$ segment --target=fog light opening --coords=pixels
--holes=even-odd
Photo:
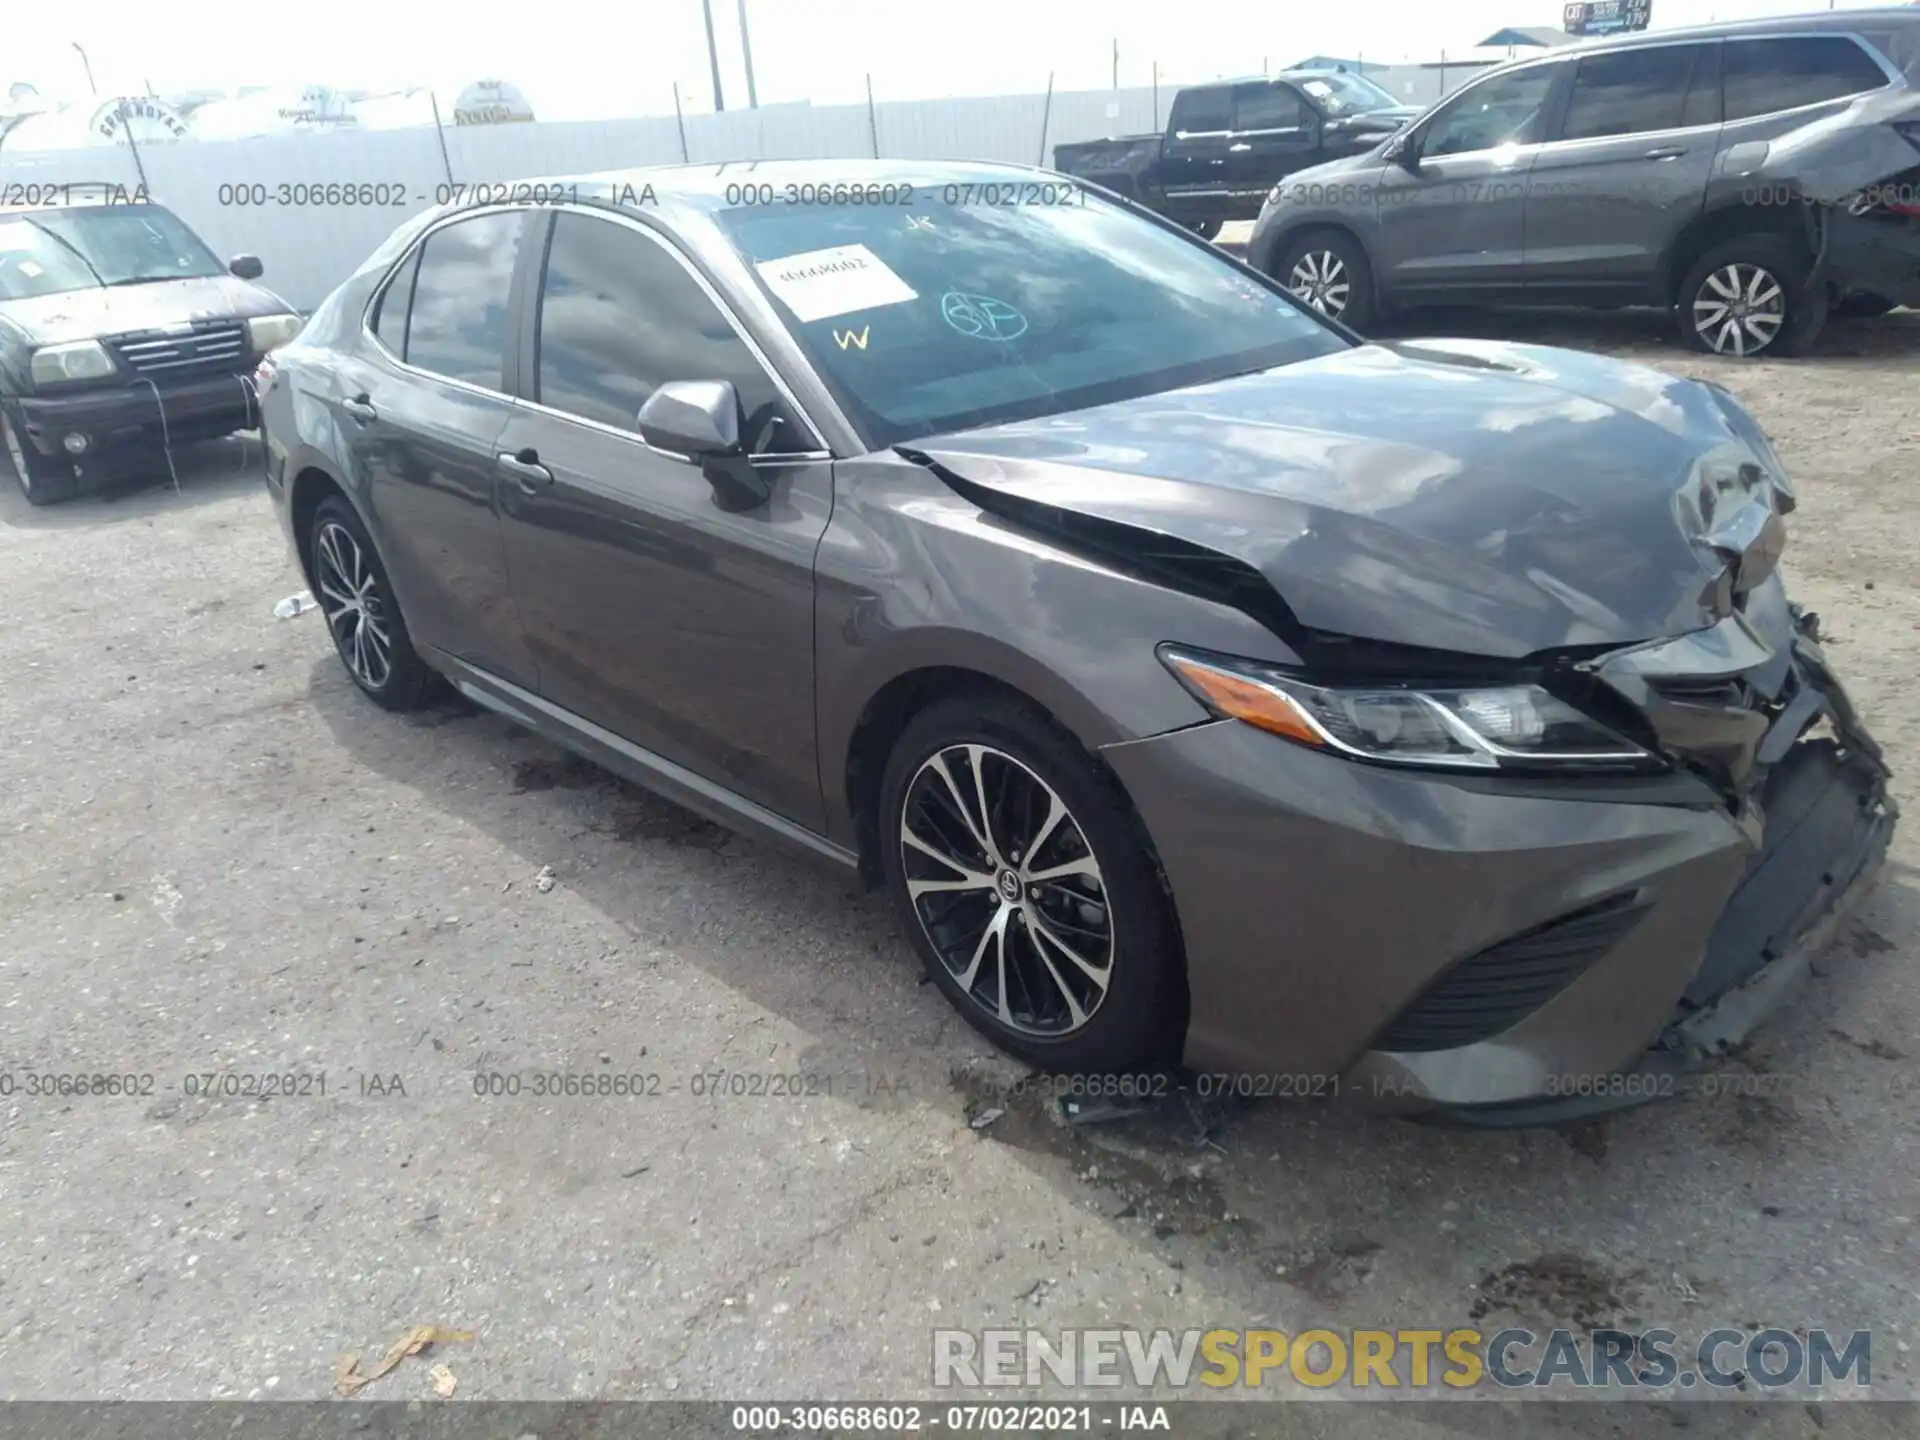
[[[90,436],[82,432],[71,432],[64,436],[62,443],[63,447],[69,454],[77,456],[82,454],[91,446]]]

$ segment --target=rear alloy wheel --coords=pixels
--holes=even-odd
[[[1045,1067],[1106,1073],[1167,1059],[1181,1009],[1177,934],[1161,882],[1116,788],[1077,745],[1043,717],[1012,700],[975,698],[933,706],[909,726],[888,766],[882,797],[884,868],[930,975],[971,1023],[1012,1054]]]
[[[1299,300],[1328,317],[1354,328],[1371,321],[1373,304],[1370,270],[1357,245],[1345,235],[1321,230],[1297,238],[1286,249],[1275,272],[1282,285]]]
[[[43,456],[16,430],[16,423],[4,408],[0,408],[0,449],[4,449],[20,489],[30,503],[37,506],[51,504],[71,498],[77,490],[77,479],[70,464]]]
[[[382,563],[358,516],[344,500],[332,496],[318,506],[313,523],[309,562],[315,596],[340,658],[354,682],[383,708],[405,710],[419,706],[431,687],[432,673],[414,650]]]
[[[1823,287],[1805,285],[1805,268],[1787,242],[1773,235],[1755,235],[1731,240],[1707,252],[1694,264],[1679,291],[1679,325],[1689,344],[1702,351],[1737,358],[1794,355],[1804,350],[1818,334],[1827,316],[1827,299]]]

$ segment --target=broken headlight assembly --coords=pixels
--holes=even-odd
[[[1214,715],[1238,720],[1308,747],[1359,760],[1396,765],[1480,771],[1507,769],[1607,770],[1664,768],[1657,756],[1533,683],[1509,683],[1481,686],[1318,685],[1264,663],[1162,645],[1158,656],[1185,688]]]

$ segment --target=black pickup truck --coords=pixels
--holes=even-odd
[[[1256,219],[1265,196],[1279,180],[1296,171],[1367,149],[1420,114],[1420,108],[1402,105],[1387,91],[1357,73],[1343,70],[1313,70],[1187,87],[1175,96],[1166,133],[1058,145],[1054,150],[1054,168],[1121,193],[1211,238],[1226,221]]]

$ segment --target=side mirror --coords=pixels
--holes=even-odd
[[[1416,138],[1409,132],[1404,131],[1390,140],[1382,156],[1385,161],[1395,164],[1413,173],[1418,173],[1420,164],[1419,147]]]
[[[750,464],[741,435],[740,403],[733,384],[726,381],[671,381],[660,385],[641,407],[636,425],[643,441],[656,452],[700,467],[722,508],[731,511],[751,509],[766,502],[771,486]]]
[[[250,281],[259,279],[264,274],[264,267],[259,257],[249,254],[238,254],[229,261],[228,269],[231,274],[240,279]]]
[[[638,412],[638,430],[649,446],[674,456],[694,461],[733,456],[741,453],[739,402],[732,383],[723,381],[670,381],[657,388]]]

